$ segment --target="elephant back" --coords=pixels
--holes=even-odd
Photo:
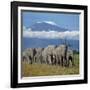
[[[65,53],[65,50],[66,46],[64,45],[60,45],[55,49],[57,54],[58,55],[62,55],[62,57]]]

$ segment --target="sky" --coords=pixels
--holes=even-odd
[[[63,38],[72,39],[79,39],[79,14],[75,13],[59,13],[43,12],[38,12],[26,11],[22,11],[22,22],[23,26],[22,24],[23,28],[23,37],[33,38],[37,38],[42,39],[40,38],[53,39],[65,39]],[[32,28],[29,28],[36,23],[43,23],[41,22],[49,23],[47,24],[54,25],[59,26],[59,27],[67,29],[67,31],[63,32],[54,30],[50,30],[48,31],[43,28],[43,30],[41,31],[33,31]]]
[[[59,45],[61,43],[62,45],[62,42],[61,41],[65,39],[68,39],[70,44],[71,44],[73,48],[78,49],[79,49],[79,41],[78,43],[79,39],[79,15],[81,14],[73,13],[75,14],[67,13],[56,13],[40,12],[35,12],[27,11],[23,11],[22,14],[22,18],[23,34],[23,48],[38,47],[45,47],[49,45]],[[59,26],[59,27],[67,29],[67,30],[63,32],[54,30],[47,30],[43,29],[42,31],[35,30],[34,32],[31,27],[31,26],[35,24],[36,23],[43,23],[41,22],[45,22],[49,24]],[[72,41],[73,40],[75,41]]]
[[[59,26],[63,28],[67,28],[69,30],[79,30],[79,14],[64,13],[55,13],[51,14],[53,13],[41,12],[36,12],[26,11],[28,12],[24,11],[22,13],[23,22],[23,26],[27,27],[28,28],[32,25],[37,22],[44,21],[52,21],[59,25]]]

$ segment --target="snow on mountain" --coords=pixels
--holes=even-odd
[[[33,31],[44,31],[42,30],[51,31],[49,30],[58,31],[60,32],[61,30],[62,32],[67,30],[67,29],[59,27],[60,26],[55,23],[56,22],[49,21],[44,21],[40,22],[37,22],[30,27]]]
[[[58,25],[54,22],[50,21],[43,21],[43,22],[53,25]],[[36,22],[39,23],[43,23],[41,22]]]
[[[35,24],[31,25],[31,27],[30,28],[26,28],[24,25],[23,30],[24,31],[23,34],[24,37],[34,38],[45,39],[65,39],[65,38],[69,39],[78,40],[79,38],[79,31],[72,31],[59,27],[60,26],[55,23],[56,22],[49,21],[44,21],[40,22],[36,22]]]

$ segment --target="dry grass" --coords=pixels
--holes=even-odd
[[[29,64],[22,62],[22,77],[36,76],[42,76],[55,75],[68,75],[75,74],[79,74],[79,55],[75,55],[75,66],[71,67],[65,67],[53,65],[39,64]]]

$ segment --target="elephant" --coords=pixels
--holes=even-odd
[[[35,48],[28,48],[30,49],[26,49],[23,53],[23,60],[25,60],[26,59],[31,65],[34,61],[34,57],[36,53],[36,52]]]
[[[54,52],[56,53],[56,62],[58,65],[65,66],[69,66],[70,60],[72,62],[72,66],[74,64],[73,59],[73,50],[71,49],[66,45],[61,45],[57,46]]]
[[[57,46],[54,52],[55,52],[56,56],[56,64],[60,65],[65,66],[67,62],[67,56],[66,58],[67,54],[67,46],[65,45],[61,45]]]
[[[27,50],[23,51],[22,56],[22,62],[29,63],[30,60],[29,59],[27,51],[25,51]]]
[[[67,65],[70,66],[70,61],[73,67],[75,65],[74,62],[74,55],[73,50],[69,48],[67,52],[67,58],[68,62]]]
[[[55,51],[55,46],[54,45],[50,45],[46,47],[42,52],[43,59],[43,63],[47,64],[51,64],[49,65],[54,64],[55,60],[54,62],[55,58],[54,60],[55,56],[53,55],[54,49]]]
[[[36,48],[35,51],[36,49],[36,53],[34,57],[35,63],[42,63],[42,50],[43,52],[44,48]]]
[[[41,63],[52,65],[68,66],[69,66],[71,62],[72,65],[74,65],[74,60],[73,56],[74,58],[73,50],[69,48],[66,44],[62,44],[62,45],[57,46],[51,45],[46,46],[48,47],[42,48],[29,48],[25,50],[24,50],[22,54],[23,54],[23,59],[22,57],[23,61],[30,63],[30,64],[35,63],[39,63],[43,64]]]

